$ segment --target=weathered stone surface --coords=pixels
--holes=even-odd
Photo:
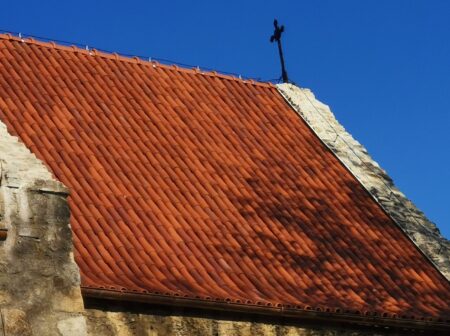
[[[60,320],[57,323],[57,328],[61,335],[67,336],[71,336],[86,335],[87,333],[85,320],[84,316],[80,315],[77,316],[71,317],[70,317]]]
[[[300,88],[291,84],[279,84],[278,88],[280,92],[288,102],[309,125],[325,144],[355,176],[402,229],[415,243],[421,250],[437,267],[446,278],[450,280],[450,242],[441,235],[437,227],[401,192],[397,189],[392,180],[387,174],[370,156],[365,148],[351,136],[337,120],[327,105],[317,100],[310,90]]]
[[[116,312],[112,312],[105,310],[91,309],[87,309],[86,313],[88,328],[88,335],[93,336],[111,336],[115,335],[132,336],[252,336],[351,336],[386,335],[385,333],[372,330],[366,331],[347,329],[336,329],[325,326],[323,327],[311,327],[291,326],[287,325],[245,321],[236,321],[220,319],[182,316],[177,315],[163,316],[147,314]],[[390,330],[389,335],[397,335]]]
[[[8,132],[5,124],[0,121],[0,168],[2,172],[2,177],[7,179],[9,185],[17,187],[31,181],[35,181],[39,180],[44,181],[52,181],[53,179],[50,172],[42,162],[35,157],[23,143],[20,142],[17,137],[11,136]],[[55,185],[60,184],[60,188],[64,188],[61,184],[55,181]]]
[[[3,329],[5,336],[27,336],[32,335],[32,330],[27,318],[25,312],[19,309],[1,309],[2,319],[3,324]]]
[[[5,126],[0,122],[0,228],[7,233],[6,240],[0,242],[0,309],[2,324],[1,332],[8,336],[43,335],[54,336],[86,335],[86,325],[83,313],[83,304],[80,289],[79,271],[74,261],[72,252],[73,246],[69,223],[70,213],[67,202],[68,191],[61,183],[54,179],[44,164],[40,161],[16,138],[7,133]]]

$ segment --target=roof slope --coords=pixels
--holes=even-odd
[[[193,299],[300,309],[345,310],[415,318],[450,319],[450,285],[426,259],[339,161],[320,141],[272,85],[242,81],[234,78],[172,67],[88,51],[2,36],[0,43],[0,118],[52,171],[71,191],[70,202],[76,259],[81,271],[83,287],[137,293],[184,297]]]

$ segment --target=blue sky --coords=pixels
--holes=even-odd
[[[145,55],[266,80],[280,77],[277,49],[268,41],[273,29],[272,22],[275,17],[286,26],[284,41],[287,67],[290,78],[300,86],[311,88],[319,99],[329,104],[341,122],[366,147],[372,155],[388,172],[402,191],[416,203],[438,226],[446,237],[450,239],[450,209],[448,192],[450,188],[450,63],[450,1],[377,0],[305,1],[130,1],[22,1],[4,3],[0,15],[0,29],[86,44],[96,48],[136,55]]]

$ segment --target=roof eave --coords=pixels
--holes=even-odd
[[[232,313],[241,313],[279,317],[292,318],[311,323],[345,324],[363,327],[381,327],[406,330],[422,330],[433,331],[439,334],[443,332],[447,333],[450,332],[450,324],[434,320],[430,321],[424,320],[415,320],[403,318],[392,318],[377,316],[369,316],[339,312],[327,312],[287,308],[283,306],[278,307],[253,305],[240,303],[213,301],[194,298],[190,298],[148,293],[134,293],[105,289],[100,289],[81,287],[82,295],[86,298],[104,299],[122,302],[139,302],[144,304],[155,305],[203,309],[215,311],[224,311]]]

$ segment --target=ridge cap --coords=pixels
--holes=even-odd
[[[92,56],[97,56],[123,62],[134,63],[141,64],[145,66],[160,67],[172,71],[181,71],[193,74],[199,74],[228,80],[237,81],[243,84],[258,85],[256,86],[269,87],[275,89],[275,84],[269,81],[261,81],[251,78],[245,78],[232,74],[221,72],[217,70],[206,69],[202,70],[199,66],[190,67],[187,65],[176,64],[176,61],[170,64],[166,64],[157,59],[154,59],[150,57],[147,59],[142,56],[122,54],[114,51],[109,51],[93,48],[89,48],[86,44],[86,48],[82,48],[80,43],[78,46],[76,43],[59,41],[45,38],[39,38],[34,36],[28,35],[23,36],[14,34],[10,32],[0,32],[0,40],[6,40],[36,45],[57,50],[73,52],[80,52]],[[62,44],[67,42],[67,45]]]

